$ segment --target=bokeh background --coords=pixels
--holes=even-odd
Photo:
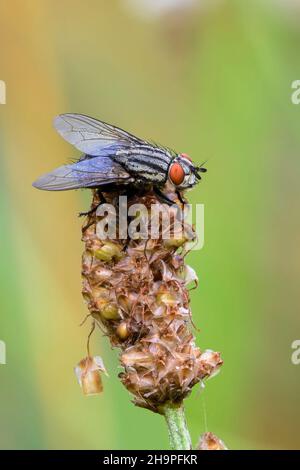
[[[92,352],[102,356],[111,377],[104,380],[105,390],[101,397],[85,398],[74,377],[73,367],[84,356],[89,324],[78,327],[87,312],[81,298],[80,268],[82,245],[78,212],[89,207],[89,191],[53,193],[39,192],[30,186],[35,178],[79,154],[52,129],[52,117],[63,112],[81,112],[116,124],[143,137],[157,140],[189,154],[199,163],[207,159],[208,174],[190,195],[191,201],[205,203],[205,246],[201,251],[190,253],[189,262],[199,273],[200,287],[192,293],[193,315],[198,328],[197,341],[201,347],[221,351],[225,362],[221,374],[207,382],[205,391],[195,390],[186,403],[186,412],[194,443],[205,430],[214,431],[232,449],[300,448],[299,421],[300,366],[291,364],[291,342],[300,337],[299,292],[300,260],[299,176],[300,132],[300,107],[291,103],[291,83],[300,77],[300,2],[295,0],[194,0],[85,0],[0,0],[0,79],[6,81],[7,103],[0,106],[0,251],[0,337],[7,345],[7,365],[0,365],[0,447],[11,449],[168,449],[167,431],[162,418],[132,406],[127,392],[118,381],[117,351],[112,351],[99,331],[93,335]]]

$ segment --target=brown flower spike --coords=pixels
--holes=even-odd
[[[120,347],[120,360],[123,370],[119,375],[122,382],[131,394],[136,405],[164,415],[168,425],[171,448],[180,450],[191,449],[191,442],[184,415],[183,401],[195,384],[215,374],[222,363],[219,353],[208,350],[203,352],[195,345],[187,284],[193,281],[197,284],[197,277],[193,269],[185,265],[184,256],[187,251],[187,244],[196,237],[192,227],[185,223],[182,198],[185,191],[198,183],[206,169],[193,163],[189,156],[139,138],[111,124],[77,113],[64,113],[55,118],[54,125],[61,136],[84,154],[77,161],[59,167],[37,179],[32,185],[40,190],[55,191],[94,187],[92,207],[82,232],[85,249],[82,262],[83,292],[93,323],[88,339],[87,355],[76,367],[77,378],[85,395],[101,394],[102,388],[101,374],[106,371],[100,357],[91,357],[89,349],[89,339],[97,324],[108,337],[113,347]],[[108,224],[105,236],[103,230],[106,220],[118,212],[119,219],[113,224]],[[125,210],[119,195],[128,199]],[[161,203],[160,199],[175,202],[172,206]],[[104,207],[104,198],[110,205]],[[130,226],[124,230],[124,221]],[[107,215],[101,210],[107,208]]]
[[[103,219],[94,213],[90,214],[83,230],[83,239],[85,246],[82,262],[83,295],[91,315],[96,323],[107,335],[113,347],[121,348],[120,362],[124,369],[119,375],[123,384],[133,396],[134,403],[138,406],[160,413],[166,404],[180,405],[195,384],[215,374],[222,363],[219,353],[208,350],[203,352],[195,345],[195,339],[192,332],[192,322],[187,285],[193,271],[184,264],[185,245],[195,237],[192,228],[185,224],[184,235],[176,236],[176,212],[174,208],[161,203],[153,192],[146,191],[140,195],[128,195],[128,208],[137,203],[146,205],[149,224],[146,228],[146,236],[134,239],[119,239],[118,230],[115,238],[103,240],[97,237],[97,223]],[[165,229],[162,221],[163,217],[158,218],[159,238],[153,239],[150,232],[151,218],[150,210],[154,204],[156,209],[169,217],[170,238],[165,239],[162,235]],[[114,206],[118,214],[118,193],[103,193],[106,201]],[[95,190],[93,199],[92,208],[96,207],[100,202],[98,194]],[[167,196],[181,206],[174,193],[170,192]]]

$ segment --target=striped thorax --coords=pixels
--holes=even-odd
[[[168,171],[170,164],[174,158],[174,155],[166,150],[161,148],[148,145],[140,145],[125,149],[119,150],[113,159],[124,167],[129,173],[141,178],[146,181],[158,184],[162,184],[166,182],[168,175]]]

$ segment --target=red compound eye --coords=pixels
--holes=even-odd
[[[169,171],[169,175],[170,179],[174,185],[179,185],[183,182],[185,175],[184,169],[182,167],[178,162],[172,163]]]
[[[190,161],[191,163],[192,161],[191,157],[187,154],[185,153],[181,153],[180,155],[181,157],[186,159]]]

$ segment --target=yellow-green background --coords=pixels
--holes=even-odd
[[[300,250],[299,186],[300,124],[300,107],[291,103],[291,82],[300,78],[300,2],[279,0],[218,1],[213,8],[203,8],[193,13],[150,18],[137,16],[120,0],[0,0],[0,78],[7,84],[7,105],[0,105],[0,309],[0,338],[7,344],[7,365],[0,365],[0,448],[64,448],[155,449],[168,447],[167,431],[161,417],[131,405],[128,394],[116,377],[119,370],[116,351],[111,351],[105,338],[97,331],[92,340],[93,353],[102,355],[110,375],[104,382],[105,391],[101,397],[83,397],[73,374],[73,366],[84,356],[88,325],[78,326],[87,311],[81,299],[80,260],[82,248],[78,211],[88,207],[89,191],[53,193],[39,192],[30,186],[34,178],[79,154],[56,134],[52,127],[53,116],[65,112],[81,112],[116,124],[141,136],[153,139],[190,154],[199,163],[208,158],[208,174],[190,196],[191,201],[205,203],[205,248],[190,255],[189,262],[199,273],[200,287],[192,295],[193,314],[200,331],[197,335],[198,345],[221,351],[225,362],[221,373],[210,381],[202,395],[196,389],[186,403],[187,417],[194,442],[207,428],[220,436],[230,448],[300,448],[299,421],[300,366],[291,365],[291,341],[300,338],[299,300]]]

